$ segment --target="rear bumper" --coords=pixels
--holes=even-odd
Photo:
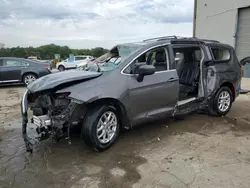
[[[39,72],[38,76],[39,78],[50,74],[52,73],[51,70],[47,69],[43,69],[45,70]]]

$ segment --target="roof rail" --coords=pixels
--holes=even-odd
[[[184,38],[173,39],[172,38],[171,43],[184,43],[182,42],[189,43],[189,42],[196,43],[220,43],[219,41],[206,39],[202,39],[194,37],[182,37]]]
[[[183,37],[185,38],[181,38],[179,39],[189,40],[193,40],[203,42],[207,42],[220,43],[220,42],[216,40],[204,39],[199,38],[195,37]]]
[[[220,42],[216,40],[202,39],[198,39],[205,42],[207,42],[220,43]]]
[[[173,39],[177,39],[177,36],[173,35],[174,36],[166,36],[153,38],[147,39],[142,41],[145,42],[150,41],[153,40],[151,41],[156,40],[162,40]]]
[[[202,43],[210,42],[213,43],[220,43],[219,41],[215,40],[206,39],[202,39],[195,37],[186,37],[178,36],[172,35],[174,36],[165,36],[152,38],[144,40],[143,41],[143,42],[152,41],[171,40],[169,41],[175,42],[179,41],[179,42],[183,41],[181,42],[186,41],[190,41]]]

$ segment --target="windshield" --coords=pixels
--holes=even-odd
[[[141,47],[141,45],[137,44],[125,44],[123,45],[119,45],[111,49],[110,52],[107,53],[101,56],[93,61],[90,61],[82,68],[86,71],[93,71],[102,72],[111,71],[117,68],[124,59],[126,58]]]

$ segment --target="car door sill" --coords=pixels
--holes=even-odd
[[[194,97],[193,98],[185,99],[187,100],[178,101],[177,105],[180,106],[184,105],[188,103],[196,100],[198,98]]]
[[[0,83],[6,83],[15,82],[19,82],[19,80],[6,80],[8,81],[3,81]]]

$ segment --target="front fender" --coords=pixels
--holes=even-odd
[[[128,95],[128,92],[125,90],[124,92],[124,88],[110,88],[110,86],[108,90],[106,86],[97,86],[94,88],[87,88],[80,92],[80,91],[71,90],[67,90],[67,88],[66,87],[65,92],[66,90],[70,92],[69,98],[70,98],[82,101],[83,102],[90,103],[99,99],[106,98],[113,98],[117,99],[123,102]]]
[[[120,82],[119,84],[112,82],[113,83],[108,83],[97,80],[90,80],[79,84],[73,85],[57,91],[57,93],[71,92],[70,93],[69,98],[73,99],[87,103],[90,103],[96,100],[104,98],[112,98],[117,99],[120,101],[125,101],[128,96],[127,82]]]

